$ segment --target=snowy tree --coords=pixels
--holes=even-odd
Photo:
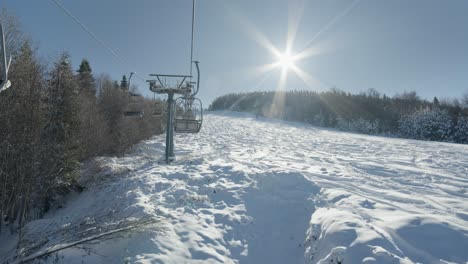
[[[440,141],[447,141],[451,140],[452,121],[447,111],[436,107],[431,110],[426,109],[422,109],[411,114],[406,116],[402,117],[399,122],[399,130],[402,136],[415,139],[429,140]]]
[[[312,124],[318,126],[325,126],[326,122],[325,117],[321,111],[319,113],[315,114],[313,120],[312,119]]]
[[[379,131],[379,126],[377,121],[373,121],[367,120],[363,118],[360,118],[352,120],[346,120],[340,117],[338,118],[337,119],[337,128],[342,129],[340,130],[355,132],[367,134],[377,134]]]
[[[457,125],[455,126],[454,133],[454,141],[458,143],[462,143],[467,144],[468,142],[468,117],[460,115],[459,115],[457,119]]]

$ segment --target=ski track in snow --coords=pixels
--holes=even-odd
[[[151,215],[159,217],[160,221],[156,227],[134,232],[114,240],[90,245],[99,254],[89,254],[79,249],[67,249],[59,254],[59,259],[67,263],[223,263],[468,263],[468,146],[464,145],[387,138],[340,132],[299,124],[254,117],[248,114],[230,113],[214,113],[207,115],[201,133],[193,135],[177,135],[175,139],[176,161],[170,165],[161,164],[164,148],[164,136],[157,136],[138,145],[132,153],[122,158],[96,158],[100,171],[86,172],[88,187],[84,193],[70,199],[66,207],[47,215],[46,219],[35,221],[29,225],[27,234],[32,237],[87,216],[99,215],[110,209],[117,209],[121,217],[131,214],[136,217]],[[50,258],[41,261],[48,262],[54,259]]]

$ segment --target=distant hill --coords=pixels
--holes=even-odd
[[[216,98],[210,106],[208,110],[227,110],[249,112],[258,115],[292,121],[299,121],[325,127],[332,127],[347,131],[351,131],[369,134],[388,134],[408,138],[463,143],[468,143],[468,108],[457,100],[449,101],[436,98],[431,102],[422,99],[414,92],[408,92],[392,97],[380,93],[374,89],[357,94],[352,94],[336,89],[324,92],[304,91],[276,91],[229,94]]]

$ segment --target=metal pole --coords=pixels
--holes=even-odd
[[[191,37],[191,43],[190,60],[190,76],[193,76],[192,75],[192,70],[193,52],[193,48],[194,32],[194,28],[195,10],[195,0],[193,0],[192,3],[192,20]],[[190,78],[191,81],[191,77]]]
[[[172,110],[171,117],[171,129],[170,134],[171,132],[170,141],[170,150],[169,155],[170,161],[173,161],[175,159],[174,148],[174,123],[173,125],[174,117],[175,105],[175,101],[173,101],[171,109]]]
[[[165,156],[165,160],[168,165],[174,158],[173,143],[173,115],[174,93],[169,91],[168,95],[167,106],[167,115],[166,136],[166,141]]]
[[[7,79],[7,57],[4,33],[3,27],[1,23],[0,24],[1,42],[0,44],[3,55],[2,63],[3,69],[3,73],[5,80],[4,80],[6,83]]]
[[[127,86],[127,90],[130,91],[130,81],[132,77],[135,73],[136,72],[131,72],[128,80]]]
[[[174,142],[173,138],[174,130],[174,123],[173,125],[174,118],[175,102],[173,99],[173,97],[174,93],[171,93],[171,109],[170,130],[170,142],[169,157],[170,161],[173,161],[175,157],[174,152]]]

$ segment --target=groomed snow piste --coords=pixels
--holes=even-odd
[[[104,241],[66,249],[41,262],[62,263],[343,263],[468,263],[468,146],[464,145],[386,138],[346,133],[298,124],[259,118],[246,114],[217,112],[207,115],[201,133],[194,135],[177,135],[175,139],[176,161],[170,165],[161,164],[164,148],[164,136],[157,136],[136,146],[132,153],[122,158],[98,158],[85,166],[82,180],[87,186],[84,192],[69,199],[65,208],[46,214],[47,218],[29,223],[25,236],[32,240],[81,221],[90,221],[111,211],[113,218],[129,218],[156,217],[158,222],[149,227],[120,234]],[[52,242],[45,242],[37,250],[44,248]]]

